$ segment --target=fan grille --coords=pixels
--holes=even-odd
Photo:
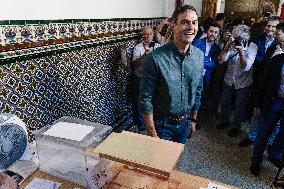
[[[0,125],[0,169],[6,169],[17,160],[21,158],[26,149],[27,145],[27,137],[25,132],[23,128],[18,125],[14,124],[2,124],[4,125]]]

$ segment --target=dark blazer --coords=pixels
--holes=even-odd
[[[213,73],[214,69],[218,64],[218,57],[220,53],[220,49],[218,45],[215,43],[214,42],[211,46],[208,56],[205,56],[204,57],[204,69],[206,69],[203,81],[204,83],[204,91],[206,90],[211,86]],[[193,45],[202,51],[204,55],[205,55],[206,51],[206,38],[202,38],[204,39],[196,39],[193,41]]]
[[[253,65],[254,76],[253,79],[254,84],[253,85],[251,94],[254,95],[255,95],[257,89],[260,84],[262,79],[263,79],[264,72],[266,69],[267,64],[269,64],[272,56],[277,48],[278,43],[276,44],[274,44],[269,47],[268,48],[266,51],[265,56],[264,54],[263,60],[261,64],[257,64],[257,63]]]
[[[277,48],[278,42],[276,42],[273,44],[267,49],[262,61],[262,64],[266,65],[267,64],[270,62],[272,56]]]
[[[265,55],[265,47],[266,37],[266,33],[264,33],[262,34],[253,41],[252,42],[256,44],[258,47],[258,49],[255,60],[255,63],[262,63],[264,55]],[[275,38],[271,45],[272,46],[276,44],[277,44],[277,40]]]
[[[220,53],[220,49],[218,45],[215,43],[213,43],[209,52],[208,57],[212,58],[210,62],[209,60],[204,62],[204,68],[206,69],[210,69],[215,68],[218,62],[218,57]],[[206,38],[202,38],[204,39],[196,39],[193,41],[193,45],[198,48],[205,54],[206,52]]]
[[[278,98],[278,92],[281,81],[281,75],[282,69],[284,62],[284,54],[279,54],[270,59],[270,63],[267,64],[265,68],[263,79],[262,79],[260,84],[258,87],[256,96],[255,101],[255,106],[261,108],[263,112],[264,111],[270,108],[271,108],[272,104],[273,104],[274,100]]]

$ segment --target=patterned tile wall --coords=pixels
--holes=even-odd
[[[32,131],[40,128],[63,116],[69,116],[109,125],[115,128],[113,130],[119,131],[132,125],[132,113],[130,101],[128,95],[128,82],[130,75],[130,68],[120,63],[120,47],[127,47],[128,53],[130,55],[134,46],[138,41],[134,39],[124,39],[124,40],[108,44],[61,53],[48,55],[44,57],[0,65],[0,112],[9,112],[14,113],[20,117],[27,124],[30,140],[33,140]],[[130,20],[129,24],[133,23]]]
[[[5,24],[0,25],[0,44],[3,46],[10,44],[19,44],[32,42],[43,41],[68,38],[75,37],[86,36],[100,34],[110,32],[121,32],[135,30],[140,29],[146,26],[156,26],[162,18],[156,18],[154,19],[136,19],[132,20],[128,19],[114,20],[97,20],[83,21],[63,23],[56,23],[56,21],[52,21],[51,23],[40,24],[40,20],[38,24],[34,23],[30,24],[22,23],[22,21],[20,25],[15,25],[7,24],[7,22],[1,21]]]

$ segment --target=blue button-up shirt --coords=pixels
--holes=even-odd
[[[167,116],[172,116],[189,115],[192,108],[197,111],[199,109],[201,102],[201,95],[203,83],[203,72],[204,56],[202,51],[191,45],[187,53],[183,55],[171,41],[153,51],[145,57],[143,67],[144,70],[140,85],[140,93],[139,100],[140,108],[142,113]]]

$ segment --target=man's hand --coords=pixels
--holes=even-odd
[[[159,138],[156,132],[155,127],[149,128],[147,126],[147,131],[148,135],[152,137]]]
[[[158,136],[154,125],[153,114],[142,114],[145,126],[146,126],[148,134],[149,135],[153,137],[158,138]]]
[[[194,122],[189,123],[191,124],[190,127],[190,133],[193,134],[196,132],[196,124],[198,123]]]
[[[190,117],[195,121],[191,121],[190,124],[190,133],[192,134],[196,132],[196,126],[197,122],[198,112],[197,111],[193,111],[192,110],[191,115]]]
[[[235,46],[235,49],[239,52],[240,58],[240,64],[243,69],[247,66],[247,58],[246,58],[243,44],[242,42],[241,45],[237,46]]]
[[[244,55],[244,47],[242,43],[241,46],[235,46],[235,49],[241,54],[239,55]]]
[[[229,53],[229,51],[234,45],[234,38],[232,37],[230,37],[226,45],[222,51],[221,52],[219,56],[218,55],[219,64],[222,64],[227,61],[227,53]]]
[[[224,49],[225,51],[229,51],[234,45],[234,41],[235,41],[234,37],[230,36],[232,37],[229,37],[229,39]]]

